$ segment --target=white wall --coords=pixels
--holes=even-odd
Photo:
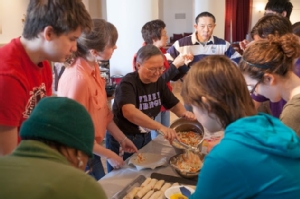
[[[161,0],[162,4],[162,9],[160,6],[160,10],[162,10],[160,17],[166,24],[166,29],[169,37],[173,35],[174,32],[176,34],[181,33],[188,32],[192,32],[194,31],[193,24],[194,19],[193,8],[193,4],[194,0]],[[175,14],[177,13],[184,13],[185,15],[185,19],[175,19]]]
[[[0,33],[0,44],[4,44],[9,42],[11,39],[22,35],[23,25],[22,19],[24,18],[24,14],[26,14],[26,9],[29,2],[29,0],[0,0],[0,25],[2,28],[2,33]]]
[[[149,21],[158,18],[158,0],[109,0],[106,2],[107,10],[107,20],[115,25],[118,30],[119,36],[117,43],[118,48],[114,52],[114,54],[110,60],[111,74],[113,75],[118,74],[124,75],[132,71],[132,61],[134,55],[142,45],[143,41],[141,34],[141,29],[144,24]]]

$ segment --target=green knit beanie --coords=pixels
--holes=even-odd
[[[86,110],[85,107],[73,100],[65,97],[46,97],[41,100],[34,109],[30,116],[22,125],[20,131],[20,137],[28,139],[39,139],[53,141],[72,148],[85,152],[88,156],[92,157],[93,153],[94,135],[94,128],[92,120],[89,114]]]

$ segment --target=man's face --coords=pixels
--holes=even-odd
[[[44,49],[46,59],[50,61],[57,62],[65,62],[67,58],[71,56],[77,49],[77,40],[80,36],[82,32],[80,27],[79,26],[76,30],[65,34],[62,34],[58,36],[52,32],[52,34],[45,40],[45,44]]]
[[[164,59],[162,55],[154,55],[149,59],[143,62],[145,63],[141,64],[138,63],[138,70],[139,76],[142,82],[146,84],[153,83],[155,83],[162,74],[164,71]]]
[[[196,29],[197,33],[197,37],[200,42],[207,42],[209,40],[213,33],[213,31],[216,25],[213,20],[213,18],[209,17],[200,17],[198,20],[198,24],[195,24],[194,27]]]

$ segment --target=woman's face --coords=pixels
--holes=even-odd
[[[117,46],[115,45],[113,46],[106,46],[104,50],[102,52],[98,52],[96,59],[100,61],[105,61],[109,60],[112,56],[113,53],[116,48],[117,50]]]
[[[201,108],[197,107],[193,105],[192,104],[193,110],[193,111],[198,121],[202,124],[205,129],[212,133],[223,130],[223,129],[219,121],[219,120],[216,115],[212,113],[208,114],[208,111]]]
[[[166,28],[165,28],[161,30],[161,39],[159,40],[153,41],[153,45],[154,45],[159,48],[161,48],[166,47],[166,46],[168,42],[168,38]]]
[[[281,96],[276,85],[277,84],[272,83],[271,85],[270,81],[262,81],[261,83],[257,80],[253,79],[249,76],[245,74],[244,75],[247,86],[254,87],[253,94],[256,95],[261,95],[267,98],[272,102],[277,102],[281,100]]]

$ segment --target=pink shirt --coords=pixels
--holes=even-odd
[[[58,86],[58,90],[57,95],[71,98],[75,100],[85,106],[87,110],[90,114],[92,118],[94,124],[95,132],[95,139],[98,143],[102,141],[104,137],[108,123],[112,121],[113,115],[109,108],[108,109],[105,87],[105,80],[100,75],[100,71],[98,66],[95,62],[93,69],[84,58],[77,58],[76,62],[70,67],[66,68],[59,81]]]

